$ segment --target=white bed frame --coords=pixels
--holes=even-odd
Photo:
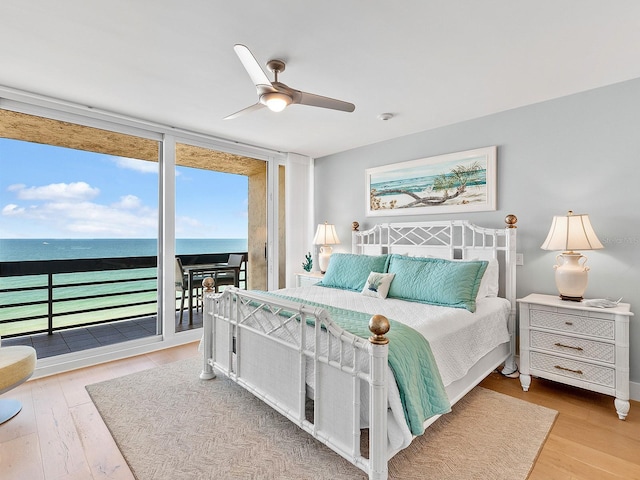
[[[229,288],[223,294],[205,293],[202,380],[215,378],[214,368],[251,392],[330,448],[367,473],[370,479],[387,479],[387,462],[398,451],[389,451],[387,445],[388,341],[385,336],[388,330],[386,319],[376,315],[369,324],[373,334],[368,340],[352,335],[334,324],[325,310],[289,301],[265,294]],[[452,383],[445,389],[453,405],[498,366],[504,364],[503,373],[509,374],[518,370],[515,362],[516,262],[516,217],[510,214],[506,219],[507,227],[500,229],[478,227],[466,221],[447,221],[381,224],[360,233],[355,223],[352,238],[352,253],[369,254],[395,253],[456,259],[498,259],[500,266],[500,294],[512,303],[507,325],[511,339],[484,356],[463,378]],[[361,388],[369,389],[369,457],[363,456],[360,449],[361,433],[360,414]],[[307,401],[309,384],[314,386],[312,408]],[[312,335],[307,326],[310,321],[314,326]],[[426,422],[432,424],[436,416]],[[359,362],[363,355],[367,361]]]

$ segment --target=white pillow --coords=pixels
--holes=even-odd
[[[371,272],[368,277],[364,287],[361,293],[364,295],[383,299],[386,298],[392,281],[395,276],[395,273],[385,273]]]
[[[497,259],[490,259],[484,274],[483,274],[476,298],[477,299],[488,297],[497,297],[499,289],[499,263]],[[474,259],[456,260],[457,261],[477,261],[481,259],[475,257]]]
[[[497,259],[490,259],[487,266],[479,287],[478,293],[476,298],[493,297],[497,297],[499,289],[499,263]]]

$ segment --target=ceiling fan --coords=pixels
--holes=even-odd
[[[249,112],[266,107],[275,112],[279,112],[285,109],[289,104],[298,104],[326,108],[348,112],[352,112],[356,109],[354,104],[335,99],[301,91],[292,88],[278,81],[278,75],[285,70],[285,63],[280,60],[271,60],[267,62],[267,67],[275,76],[275,80],[271,82],[250,51],[245,45],[237,44],[233,48],[256,87],[259,100],[256,104],[225,117],[225,120],[232,119]]]

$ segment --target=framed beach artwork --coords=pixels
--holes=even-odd
[[[425,158],[366,169],[366,216],[415,215],[449,213],[461,213],[496,210],[496,145],[477,149]]]

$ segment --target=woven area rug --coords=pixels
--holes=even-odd
[[[366,479],[365,474],[239,386],[221,376],[214,380],[202,381],[198,377],[201,367],[200,359],[193,358],[88,386],[87,390],[135,476],[139,480],[256,479]],[[482,388],[477,387],[453,407],[453,411],[437,420],[425,433],[392,459],[389,466],[389,477],[397,479],[494,479],[516,480],[526,479],[558,412]]]

